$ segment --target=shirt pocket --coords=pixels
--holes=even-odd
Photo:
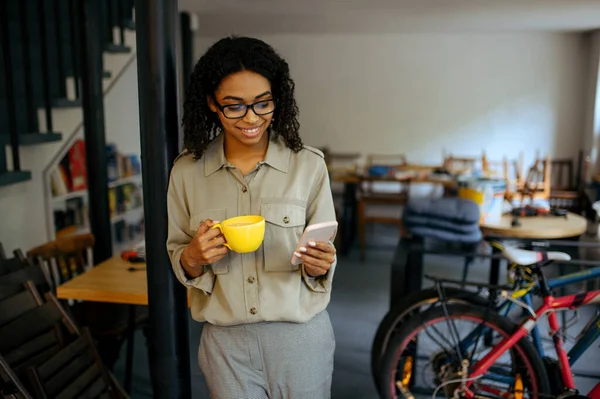
[[[306,207],[301,205],[280,201],[261,204],[261,214],[265,219],[266,223],[265,230],[265,236],[263,245],[264,251],[264,267],[266,272],[275,272],[296,271],[300,269],[300,265],[292,265],[291,261],[293,253],[302,235],[305,226],[306,214]]]
[[[227,215],[227,209],[210,209],[195,214],[190,217],[190,224],[189,228],[192,236],[195,234],[199,226],[207,219],[222,221],[226,219]],[[230,251],[220,260],[211,265],[212,272],[216,275],[229,273],[230,261]]]

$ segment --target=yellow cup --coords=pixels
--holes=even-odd
[[[225,246],[238,253],[244,253],[253,252],[257,250],[263,242],[265,229],[265,220],[262,216],[254,215],[248,216],[241,216],[228,219],[216,224],[212,228],[219,228],[226,240]]]

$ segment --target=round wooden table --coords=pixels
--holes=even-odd
[[[504,215],[499,223],[491,224],[482,224],[481,228],[483,235],[504,236],[513,238],[534,239],[559,239],[579,236],[586,231],[587,223],[586,219],[579,215],[572,213],[568,213],[566,217],[548,216],[519,217],[520,226],[512,226],[513,215]]]
[[[520,226],[512,226],[513,215],[504,215],[499,223],[495,224],[482,224],[481,229],[484,236],[503,236],[508,238],[533,240],[537,239],[556,240],[577,237],[584,233],[587,228],[587,221],[583,216],[568,212],[566,217],[550,216],[519,217]],[[491,263],[489,281],[490,285],[497,285],[499,281],[500,265],[500,259],[496,258],[492,258]],[[500,252],[496,247],[492,247],[492,252],[496,254]],[[563,313],[563,324],[566,324],[566,313]]]

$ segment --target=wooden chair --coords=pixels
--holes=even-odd
[[[37,397],[45,399],[54,398],[113,398],[118,399],[126,396],[120,388],[111,377],[99,356],[88,329],[83,327],[82,333],[75,341],[58,352],[49,359],[37,366],[29,368],[28,373],[33,390]]]
[[[522,171],[521,173],[522,158],[510,161],[506,156],[500,161],[491,161],[484,155],[482,164],[483,166],[482,172],[484,177],[489,178],[503,179],[506,185],[505,196],[504,196],[506,200],[511,201],[514,195],[515,195],[521,190],[523,182],[522,181]]]
[[[486,157],[484,153],[481,158],[473,157],[457,157],[450,154],[444,157],[443,166],[445,170],[446,170],[452,174],[457,175],[467,173],[476,169],[477,169],[478,163],[482,163],[483,159]]]
[[[549,200],[550,196],[550,185],[551,177],[550,158],[548,156],[543,159],[539,158],[535,160],[533,164],[529,169],[518,192],[514,196],[522,202],[528,197],[531,201],[538,199]]]
[[[578,213],[582,213],[587,203],[586,186],[585,180],[587,175],[590,161],[588,156],[584,161],[582,150],[579,155],[576,167],[572,159],[551,159],[551,175],[552,179],[550,183],[550,204],[557,207],[567,209],[572,212]]]
[[[19,249],[14,251],[14,257],[7,259],[4,253],[4,257],[0,259],[0,276],[16,271],[24,267],[29,265],[28,261],[21,250]]]
[[[23,291],[24,289],[22,285],[0,285],[0,301],[11,297]]]
[[[6,360],[0,355],[0,398],[21,399],[33,399],[33,398],[25,386],[25,385],[12,369]]]
[[[104,389],[98,390],[103,396],[89,396],[83,392],[74,390],[75,396],[68,396],[69,390],[64,390],[59,396],[36,389],[37,397],[125,397],[113,376],[108,373],[103,365],[96,363],[93,370],[82,370],[77,368],[81,363],[79,358],[74,362],[67,362],[73,346],[84,337],[88,351],[96,351],[88,333],[79,328],[58,301],[51,293],[47,293],[45,302],[32,282],[28,281],[20,287],[20,291],[13,295],[0,301],[0,352],[2,356],[2,368],[6,371],[3,379],[12,383],[9,385],[28,395],[27,389],[32,387],[27,376],[31,374],[31,369],[44,371],[41,377],[51,374],[52,378],[46,382],[52,387],[66,383],[72,391],[76,386],[89,388],[91,393],[101,385]],[[95,372],[99,372],[108,377],[104,380],[107,385],[103,385],[95,379],[89,381],[95,384],[93,388],[85,384],[86,378],[96,376]],[[1,293],[8,286],[0,286]],[[68,381],[60,379],[68,377]]]
[[[29,262],[21,263],[21,267],[11,272],[0,276],[0,286],[18,286],[30,281],[31,281],[42,294],[51,291],[52,285],[51,279],[39,265],[31,265]]]
[[[482,172],[485,177],[498,177],[509,178],[514,183],[518,184],[522,178],[523,158],[522,152],[517,159],[509,160],[509,158],[505,156],[500,160],[490,160],[484,152],[482,159]]]
[[[410,181],[400,182],[386,182],[382,179],[375,178],[371,180],[367,175],[368,171],[374,166],[402,169],[407,163],[404,155],[399,154],[397,155],[368,155],[365,167],[364,180],[359,187],[358,208],[358,229],[361,248],[361,260],[365,260],[366,254],[367,237],[366,230],[367,224],[374,224],[378,223],[395,225],[398,229],[400,235],[404,235],[404,227],[402,221],[402,209],[408,200]]]
[[[22,378],[24,373],[29,367],[37,365],[48,359],[56,353],[79,332],[78,327],[53,295],[48,292],[45,303],[32,283],[28,281],[26,290],[12,297],[5,299],[0,303],[0,307],[3,311],[3,316],[0,322],[0,353],[18,376]],[[11,309],[9,313],[6,309]]]
[[[0,300],[0,326],[5,325],[17,318],[28,311],[37,307],[43,303],[42,299],[34,284],[30,281],[28,281],[22,285],[6,285],[0,286],[0,292],[4,291],[3,294],[4,298]],[[6,295],[7,291],[13,294],[10,295]]]
[[[55,287],[67,281],[93,267],[92,256],[92,250],[95,240],[93,234],[82,234],[64,237],[31,249],[27,253],[27,257],[37,264],[43,269],[48,270],[52,277]]]
[[[349,153],[333,152],[329,150],[325,153],[325,160],[330,177],[338,175],[354,174],[358,172],[361,155],[358,153]]]

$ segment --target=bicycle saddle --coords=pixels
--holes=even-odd
[[[503,249],[502,253],[508,260],[522,266],[529,266],[546,260],[567,261],[571,260],[570,255],[562,252],[557,252],[553,251],[547,252],[533,251],[507,247]]]

